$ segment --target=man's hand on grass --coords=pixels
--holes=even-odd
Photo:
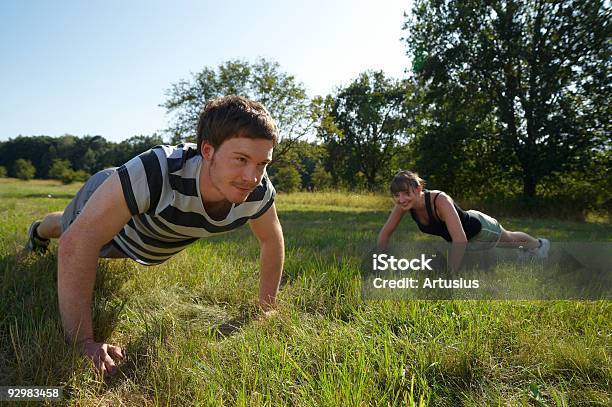
[[[266,311],[263,311],[262,316],[264,320],[269,320],[277,316],[278,314],[277,310],[273,309],[270,309]]]
[[[108,374],[112,375],[116,374],[117,370],[115,359],[118,361],[124,359],[124,354],[121,348],[117,346],[99,342],[96,342],[92,339],[88,339],[82,345],[82,353],[86,356],[93,362],[96,369],[103,374]]]

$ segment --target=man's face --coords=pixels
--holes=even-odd
[[[202,155],[210,163],[208,168],[210,181],[214,189],[226,200],[233,203],[244,202],[250,193],[261,181],[267,166],[272,158],[273,142],[265,139],[254,139],[242,137],[236,137],[225,141],[216,150],[209,144],[202,145]]]

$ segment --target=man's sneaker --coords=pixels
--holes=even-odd
[[[32,252],[43,254],[47,251],[50,241],[49,239],[43,239],[39,237],[36,231],[41,222],[40,220],[35,220],[30,226],[28,233],[28,239],[26,245],[26,250]]]
[[[539,243],[540,241],[540,246],[536,249],[534,249],[534,253],[535,257],[540,258],[547,258],[550,247],[550,242],[548,239],[542,238],[538,238]]]

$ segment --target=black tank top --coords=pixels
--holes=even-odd
[[[419,222],[416,216],[414,209],[410,210],[412,217],[422,232],[443,237],[443,238],[451,243],[452,239],[447,228],[445,222],[441,221],[437,215],[437,210],[435,217],[430,202],[430,191],[425,190],[425,203],[429,221],[428,225],[424,225]],[[467,240],[469,240],[478,234],[481,230],[482,226],[480,220],[474,215],[467,212],[462,209],[453,201],[453,204],[457,212]],[[439,197],[439,193],[435,196],[433,205],[435,209],[435,200]]]

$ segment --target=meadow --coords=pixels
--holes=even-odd
[[[609,301],[418,301],[364,300],[361,295],[360,264],[363,254],[370,250],[390,208],[392,202],[385,196],[334,192],[278,194],[277,205],[285,236],[286,260],[277,314],[268,320],[259,316],[257,305],[258,269],[258,243],[246,227],[222,236],[198,241],[162,266],[145,267],[128,260],[100,260],[94,298],[94,327],[97,337],[121,345],[127,356],[117,375],[104,379],[93,371],[90,363],[64,343],[57,304],[56,283],[56,243],[45,257],[21,253],[29,223],[49,211],[62,210],[79,187],[75,184],[65,186],[52,181],[0,180],[0,385],[64,386],[64,405],[184,405],[285,405],[308,406],[402,405],[467,406],[501,405],[612,406],[612,307]],[[504,217],[501,224],[554,240],[612,241],[612,224],[604,222],[587,222],[521,217]],[[401,240],[423,239],[412,222],[403,222],[393,239]]]

